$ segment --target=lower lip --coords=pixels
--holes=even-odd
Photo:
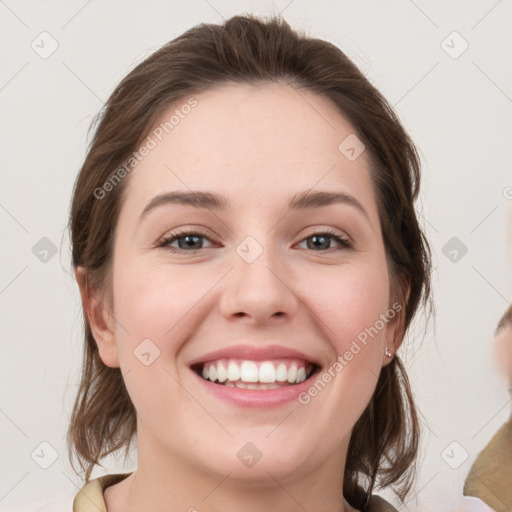
[[[304,381],[298,384],[287,386],[281,388],[256,390],[232,387],[216,384],[199,376],[195,371],[191,370],[194,375],[202,384],[206,391],[221,399],[236,405],[244,407],[275,407],[297,400],[300,393],[305,392],[310,386],[318,372],[318,369]]]

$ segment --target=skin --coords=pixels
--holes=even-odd
[[[225,85],[195,96],[199,105],[132,171],[116,229],[112,278],[114,304],[111,316],[99,304],[106,298],[84,292],[82,268],[76,274],[103,363],[120,368],[138,415],[138,468],[129,478],[104,490],[108,511],[163,510],[238,511],[284,510],[344,511],[353,510],[342,497],[343,472],[351,430],[372,396],[381,367],[391,361],[384,354],[386,344],[393,354],[403,340],[396,321],[390,321],[308,405],[296,401],[274,408],[246,408],[226,403],[205,392],[188,367],[188,362],[210,351],[241,343],[260,345],[276,343],[316,356],[327,369],[364,329],[371,326],[392,305],[387,263],[366,151],[352,163],[338,149],[339,143],[356,131],[327,99],[280,84],[257,86]],[[232,206],[224,212],[195,208],[189,205],[165,205],[150,212],[140,224],[136,222],[149,200],[164,191],[194,189],[226,195]],[[310,189],[346,192],[356,198],[367,212],[367,217],[350,204],[336,204],[291,212],[286,205],[292,196]],[[176,254],[154,245],[178,228],[200,229],[207,234],[202,249]],[[347,250],[330,238],[319,250],[312,246],[312,234],[330,228],[353,241],[354,250]],[[150,366],[143,365],[132,352],[147,337],[162,351]],[[246,236],[253,236],[264,252],[249,264],[234,250]],[[263,453],[261,459],[249,469],[235,455],[249,441]],[[166,120],[179,105],[173,105],[161,118]]]
[[[494,339],[493,348],[493,352],[494,360],[502,376],[507,383],[510,389],[512,390],[512,324],[506,324],[497,334]]]

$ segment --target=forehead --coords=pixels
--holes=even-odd
[[[346,138],[355,136],[355,129],[332,102],[311,92],[292,87],[286,84],[244,85],[229,85],[217,87],[192,96],[196,102],[193,108],[183,108],[191,100],[188,96],[176,102],[163,113],[149,134],[157,144],[131,173],[125,200],[141,207],[156,194],[169,190],[218,190],[241,200],[272,198],[278,203],[283,195],[289,196],[315,187],[337,189],[359,196],[362,202],[371,202],[373,196],[366,151],[351,162],[338,147]],[[168,133],[160,134],[166,125]],[[156,137],[159,132],[161,140]]]

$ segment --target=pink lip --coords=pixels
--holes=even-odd
[[[258,361],[278,359],[288,358],[293,359],[299,359],[314,363],[319,366],[322,364],[315,358],[296,350],[277,345],[257,346],[245,345],[236,345],[210,352],[187,363],[191,366],[200,363],[204,363],[221,359],[242,359]]]
[[[193,376],[199,380],[206,391],[221,399],[233,404],[244,407],[269,407],[278,406],[296,400],[299,394],[307,390],[311,384],[312,378],[318,372],[318,368],[311,376],[301,383],[276,389],[257,390],[243,389],[220,385],[204,379],[192,369]],[[315,358],[296,350],[277,345],[258,346],[244,345],[236,345],[210,352],[189,362],[189,367],[203,363],[223,359],[241,359],[258,361],[290,358],[303,360],[321,367],[321,363]]]
[[[301,383],[276,389],[256,390],[235,388],[223,386],[204,379],[192,370],[192,374],[199,380],[206,391],[211,393],[216,397],[235,405],[250,408],[255,407],[264,408],[280,406],[298,399],[299,394],[305,392],[311,385],[312,379],[316,378],[318,371],[315,371],[311,376]]]

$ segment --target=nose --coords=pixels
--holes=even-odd
[[[249,262],[235,252],[233,256],[233,268],[223,283],[220,305],[221,314],[230,321],[237,319],[243,323],[259,326],[282,324],[289,321],[296,314],[300,300],[294,290],[296,279],[292,274],[291,269],[286,267],[273,252],[264,248],[263,252],[253,261]]]

